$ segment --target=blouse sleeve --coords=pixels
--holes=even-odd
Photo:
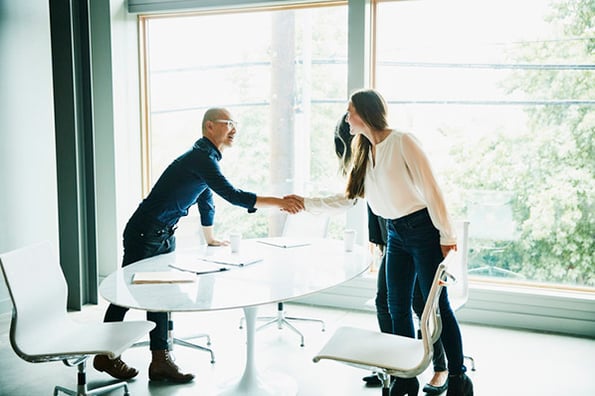
[[[456,236],[448,213],[443,195],[439,187],[431,167],[429,160],[417,140],[411,134],[403,134],[402,139],[402,154],[414,184],[423,196],[427,204],[429,214],[434,225],[440,231],[440,241],[441,245],[451,245],[456,244]]]
[[[323,213],[330,214],[337,214],[345,211],[353,207],[357,203],[357,199],[349,199],[343,194],[337,194],[332,196],[311,198],[304,198],[305,210],[313,214],[319,214]]]

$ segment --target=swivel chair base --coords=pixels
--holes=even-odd
[[[294,321],[311,322],[315,322],[320,323],[322,327],[321,331],[325,332],[325,324],[323,320],[311,318],[289,317],[285,316],[284,309],[284,302],[278,302],[277,316],[272,316],[258,317],[257,320],[265,320],[268,322],[256,328],[256,332],[272,325],[277,324],[277,329],[282,329],[284,324],[292,331],[300,336],[300,346],[304,347],[305,343],[303,334],[295,327],[289,322],[290,320]],[[239,328],[242,329],[245,318],[241,318]]]

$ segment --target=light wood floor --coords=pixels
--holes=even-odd
[[[469,373],[475,384],[475,396],[541,395],[566,395],[595,396],[595,340],[556,335],[462,324],[465,352],[475,358],[478,371]],[[326,332],[321,332],[319,324],[296,323],[306,337],[306,347],[300,347],[298,336],[286,328],[282,330],[272,327],[257,333],[257,365],[264,376],[288,376],[296,380],[299,396],[353,396],[381,395],[380,389],[365,388],[360,378],[368,372],[329,361],[313,363],[312,358],[339,325],[351,325],[376,329],[376,320],[373,313],[286,304],[287,315],[320,318],[326,321]],[[174,315],[176,335],[182,337],[204,331],[211,335],[216,362],[212,365],[207,353],[179,346],[175,347],[176,362],[184,369],[198,375],[193,383],[182,385],[155,384],[148,381],[147,373],[150,353],[147,347],[129,349],[123,356],[125,361],[140,370],[139,376],[129,383],[130,395],[145,396],[215,395],[223,384],[240,376],[245,363],[245,331],[237,327],[243,312],[238,310]],[[11,349],[8,338],[10,316],[0,315],[0,396],[23,396],[51,395],[55,384],[74,388],[76,379],[76,369],[67,367],[58,362],[32,364],[20,360]],[[82,312],[72,313],[78,320],[102,320],[104,305],[87,307]],[[91,387],[110,383],[112,378],[89,367],[88,377]],[[276,305],[260,307],[259,314],[275,314]],[[126,319],[143,319],[144,313],[131,310]],[[430,371],[420,376],[423,382],[429,380]],[[121,390],[109,395],[122,395]]]

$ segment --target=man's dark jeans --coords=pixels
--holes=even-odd
[[[171,252],[175,250],[175,239],[174,232],[175,228],[165,226],[158,224],[144,223],[131,219],[126,226],[123,237],[124,250],[123,267],[140,260],[162,254]],[[168,339],[168,334],[169,326],[167,313],[163,312],[147,312],[147,320],[154,322],[156,326],[150,333],[150,350],[169,350]],[[110,304],[106,312],[104,319],[105,322],[112,322],[123,321],[128,308]]]

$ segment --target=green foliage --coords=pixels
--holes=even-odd
[[[592,70],[542,70],[518,70],[504,83],[509,93],[521,93],[534,100],[552,101],[552,104],[526,107],[528,130],[506,135],[497,131],[490,136],[481,139],[466,152],[454,153],[463,164],[464,174],[455,175],[469,188],[493,189],[513,191],[514,198],[512,205],[519,234],[518,239],[501,247],[499,258],[493,265],[514,271],[532,280],[568,284],[595,286],[595,215],[593,199],[595,195],[595,164],[594,147],[595,116],[592,103],[583,103],[595,97],[595,76]],[[593,64],[594,38],[595,2],[591,0],[575,1],[564,0],[554,4],[550,22],[561,31],[559,39],[527,43],[509,54],[513,62],[539,64],[558,62],[565,64]],[[564,99],[570,104],[559,104]]]

